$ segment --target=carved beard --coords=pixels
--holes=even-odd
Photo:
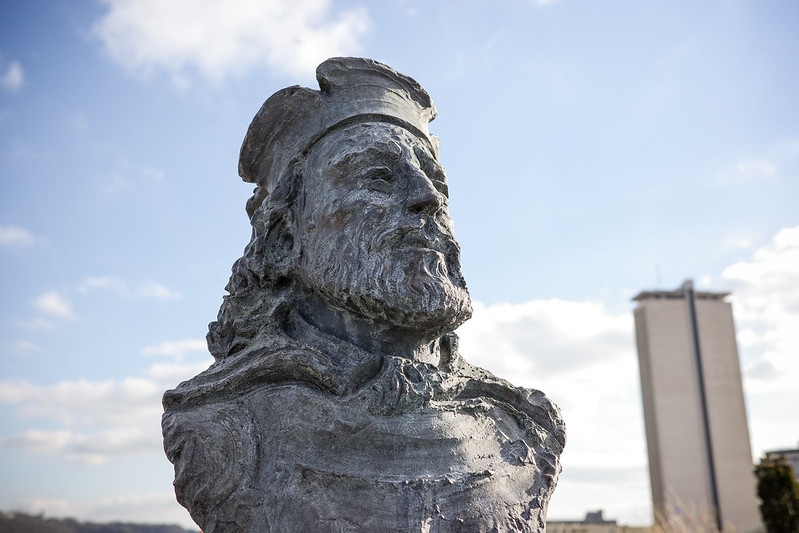
[[[348,227],[349,231],[332,235],[327,232],[311,231],[305,241],[302,270],[305,281],[331,305],[369,319],[411,329],[424,331],[431,340],[454,330],[471,316],[471,303],[459,265],[459,246],[449,234],[430,219],[421,230],[417,218],[415,227],[398,227],[394,224],[389,231],[378,231],[387,224],[367,215]]]

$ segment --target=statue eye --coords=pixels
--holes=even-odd
[[[431,181],[439,193],[440,193],[447,198],[449,198],[446,176],[443,166],[430,156],[420,149],[416,153],[421,168]]]
[[[448,186],[444,178],[439,176],[432,175],[430,178],[434,186],[445,198],[449,198],[449,191]]]
[[[443,170],[440,166],[436,165],[435,166],[424,168],[425,173],[439,193],[443,195],[444,197],[449,198],[449,192],[445,174]]]
[[[375,167],[368,170],[362,177],[362,182],[366,188],[370,190],[387,194],[391,192],[395,178],[394,173],[387,167]]]

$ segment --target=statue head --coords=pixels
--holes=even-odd
[[[305,307],[313,312],[332,310],[346,321],[361,321],[379,330],[400,329],[427,342],[453,331],[472,314],[469,296],[460,269],[459,247],[454,239],[448,208],[448,191],[445,171],[438,159],[438,141],[426,128],[436,113],[428,94],[413,80],[375,61],[355,58],[333,58],[316,69],[321,91],[298,87],[287,88],[270,97],[253,120],[242,147],[239,168],[242,179],[258,184],[246,207],[254,231],[242,258],[236,262],[218,320],[210,325],[208,340],[212,354],[218,359],[230,356],[280,329],[290,308]]]

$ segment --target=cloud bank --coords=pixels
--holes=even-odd
[[[47,430],[30,429],[17,433],[0,437],[0,445],[23,449],[29,452],[59,455],[67,461],[90,465],[100,465],[114,458],[163,454],[160,428],[161,398],[164,391],[195,375],[209,366],[212,357],[198,348],[202,340],[165,342],[162,346],[180,346],[182,350],[170,354],[174,358],[151,365],[145,369],[143,376],[101,381],[81,380],[65,381],[48,386],[22,381],[0,380],[0,403],[13,406],[17,418],[31,420],[31,425],[35,425],[37,420],[55,421],[59,429]],[[192,351],[193,357],[185,356]]]
[[[253,69],[266,68],[294,76],[311,74],[318,63],[331,56],[353,54],[360,50],[359,40],[369,28],[369,19],[365,9],[334,10],[329,0],[199,0],[103,0],[108,7],[108,13],[95,24],[93,31],[109,57],[128,71],[145,79],[164,72],[179,86],[186,87],[195,74],[213,82],[220,82]]]
[[[750,260],[734,264],[723,270],[722,279],[730,286],[742,363],[753,451],[757,457],[765,450],[793,447],[799,434],[799,311],[799,226],[781,229],[769,243],[754,251]]]

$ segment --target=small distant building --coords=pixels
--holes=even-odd
[[[691,509],[708,513],[719,530],[743,532],[755,527],[760,521],[738,354],[731,304],[725,301],[729,293],[695,291],[691,281],[686,281],[680,288],[670,291],[664,290],[644,291],[636,296],[635,323],[653,502],[657,518]]]
[[[608,520],[604,519],[602,510],[588,512],[582,521],[547,521],[546,528],[547,533],[649,533],[651,528],[645,527],[635,527],[618,525],[616,520]]]
[[[778,450],[766,452],[766,458],[773,459],[777,457],[781,457],[792,467],[795,478],[799,481],[799,449],[788,449],[784,450]]]

